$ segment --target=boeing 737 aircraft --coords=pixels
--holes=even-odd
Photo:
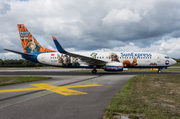
[[[92,72],[93,74],[97,73],[97,68],[103,69],[106,71],[123,71],[123,68],[158,68],[158,74],[159,72],[160,74],[162,69],[166,69],[170,66],[176,64],[176,61],[163,54],[147,52],[81,52],[75,53],[67,52],[60,44],[53,35],[52,38],[55,44],[58,51],[58,52],[53,50],[47,49],[40,45],[37,41],[27,29],[23,24],[17,24],[18,28],[21,42],[22,44],[23,52],[19,52],[7,49],[3,49],[5,50],[19,54],[25,59],[29,60],[36,63],[46,64],[47,65],[59,67],[74,68],[93,68]]]

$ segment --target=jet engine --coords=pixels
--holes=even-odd
[[[123,63],[115,62],[109,62],[111,63],[107,63],[104,70],[107,71],[123,71]]]

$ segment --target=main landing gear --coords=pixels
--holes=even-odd
[[[94,68],[92,71],[92,74],[96,74],[97,72],[96,68],[95,70]]]
[[[160,74],[162,72],[160,68],[159,68],[157,72]]]

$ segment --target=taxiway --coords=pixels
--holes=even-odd
[[[105,107],[115,95],[130,78],[135,75],[120,75],[122,76],[114,75],[110,75],[106,76],[100,75],[76,75],[72,74],[70,75],[61,75],[55,76],[51,79],[41,81],[37,81],[19,84],[9,85],[0,87],[0,117],[3,119],[21,118],[32,119],[44,119],[48,118],[55,119],[59,118],[68,119],[72,119],[76,118],[81,119],[99,119],[103,117]],[[26,76],[29,73],[25,73]],[[15,74],[17,75],[17,71]],[[31,89],[33,90],[26,90]],[[53,75],[55,74],[50,74]]]

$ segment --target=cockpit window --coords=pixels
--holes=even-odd
[[[165,58],[169,59],[168,55],[167,57],[166,55]]]

